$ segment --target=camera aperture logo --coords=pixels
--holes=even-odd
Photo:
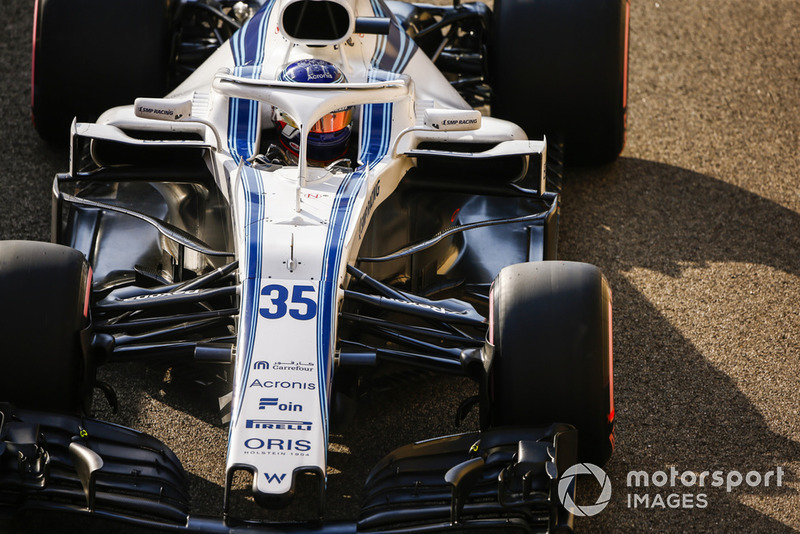
[[[690,470],[681,472],[672,465],[669,470],[656,471],[651,474],[646,471],[630,471],[627,475],[627,507],[637,509],[672,509],[705,508],[709,505],[708,495],[704,492],[709,488],[724,488],[725,492],[729,493],[743,485],[750,487],[783,487],[784,469],[779,466],[764,473],[757,471],[742,472],[733,470],[727,472],[720,470],[696,472]],[[610,502],[612,490],[610,479],[602,468],[590,463],[579,463],[568,468],[558,480],[558,497],[565,509],[577,517],[590,517],[598,514],[604,510]],[[592,475],[601,488],[599,496],[594,504],[578,505],[574,501],[576,479],[578,475]]]
[[[605,509],[611,498],[612,489],[610,480],[604,470],[598,466],[590,463],[581,463],[572,466],[566,470],[560,479],[558,485],[558,495],[561,502],[566,509],[574,515],[580,517],[597,515]],[[601,488],[601,492],[594,505],[577,505],[572,498],[574,492],[570,492],[570,488],[574,488],[575,477],[579,475],[593,475]]]

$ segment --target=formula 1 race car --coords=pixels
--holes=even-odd
[[[495,0],[493,11],[484,4],[422,5],[376,0],[38,0],[35,14],[32,111],[36,128],[47,141],[70,141],[70,168],[53,181],[52,243],[0,241],[0,332],[4,340],[0,386],[0,512],[31,510],[67,511],[171,531],[242,532],[317,532],[552,531],[573,528],[574,483],[559,491],[559,476],[579,461],[603,466],[613,450],[614,422],[610,288],[601,272],[590,264],[556,261],[561,163],[597,164],[614,160],[623,148],[626,121],[628,0]],[[113,406],[114,388],[96,378],[99,365],[152,360],[198,365],[223,384],[221,424],[229,425],[222,518],[193,514],[186,475],[176,455],[154,436],[91,418],[94,391],[101,390]],[[330,428],[347,423],[370,373],[412,369],[471,377],[479,394],[462,401],[456,417],[478,410],[479,429],[404,446],[377,463],[365,482],[360,516],[349,521],[324,521]],[[232,486],[244,476],[250,499],[270,512],[259,518],[238,515]],[[312,509],[313,520],[285,520],[279,509]]]

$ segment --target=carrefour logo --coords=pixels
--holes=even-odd
[[[574,465],[566,470],[559,481],[558,488],[558,495],[561,502],[566,509],[576,516],[580,517],[597,515],[605,509],[611,498],[612,489],[610,480],[604,470],[598,466],[590,463],[582,463]],[[577,475],[593,475],[596,480],[601,487],[601,492],[595,504],[579,506],[575,504],[569,491],[574,482]]]

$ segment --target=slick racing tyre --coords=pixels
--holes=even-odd
[[[624,148],[626,121],[629,0],[495,0],[493,24],[489,47],[490,82],[493,90],[492,115],[518,123],[532,139],[546,134],[549,142],[563,143],[566,164],[600,164],[613,161]]]
[[[81,333],[88,325],[88,301],[91,281],[89,268],[83,254],[72,248],[48,243],[24,241],[0,241],[0,336],[3,346],[0,358],[0,402],[9,402],[20,408],[74,414],[84,413],[90,392],[94,369],[89,369],[82,348]]]
[[[599,269],[592,265],[574,262],[546,261],[517,264],[504,268],[495,280],[492,292],[489,339],[494,348],[488,387],[490,427],[515,426],[547,426],[553,423],[568,423],[578,428],[578,460],[604,466],[613,449],[613,428],[614,422],[611,330],[611,294],[608,284]]]
[[[168,67],[171,50],[171,18],[168,0],[37,0],[34,15],[34,36],[32,56],[32,119],[40,137],[53,144],[63,144],[69,140],[69,125],[75,116],[80,121],[94,120],[103,111],[117,105],[130,104],[139,96],[163,96],[166,92]]]

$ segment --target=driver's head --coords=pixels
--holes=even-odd
[[[308,139],[308,160],[323,164],[338,159],[346,153],[351,132],[352,108],[345,108],[326,115],[310,128]],[[312,59],[305,59],[291,63],[281,70],[278,79],[282,81],[305,83],[341,83],[346,82],[345,76],[337,66],[324,60]],[[275,109],[273,118],[279,133],[279,138],[282,145],[295,156],[299,156],[300,131],[293,119],[281,110]]]

